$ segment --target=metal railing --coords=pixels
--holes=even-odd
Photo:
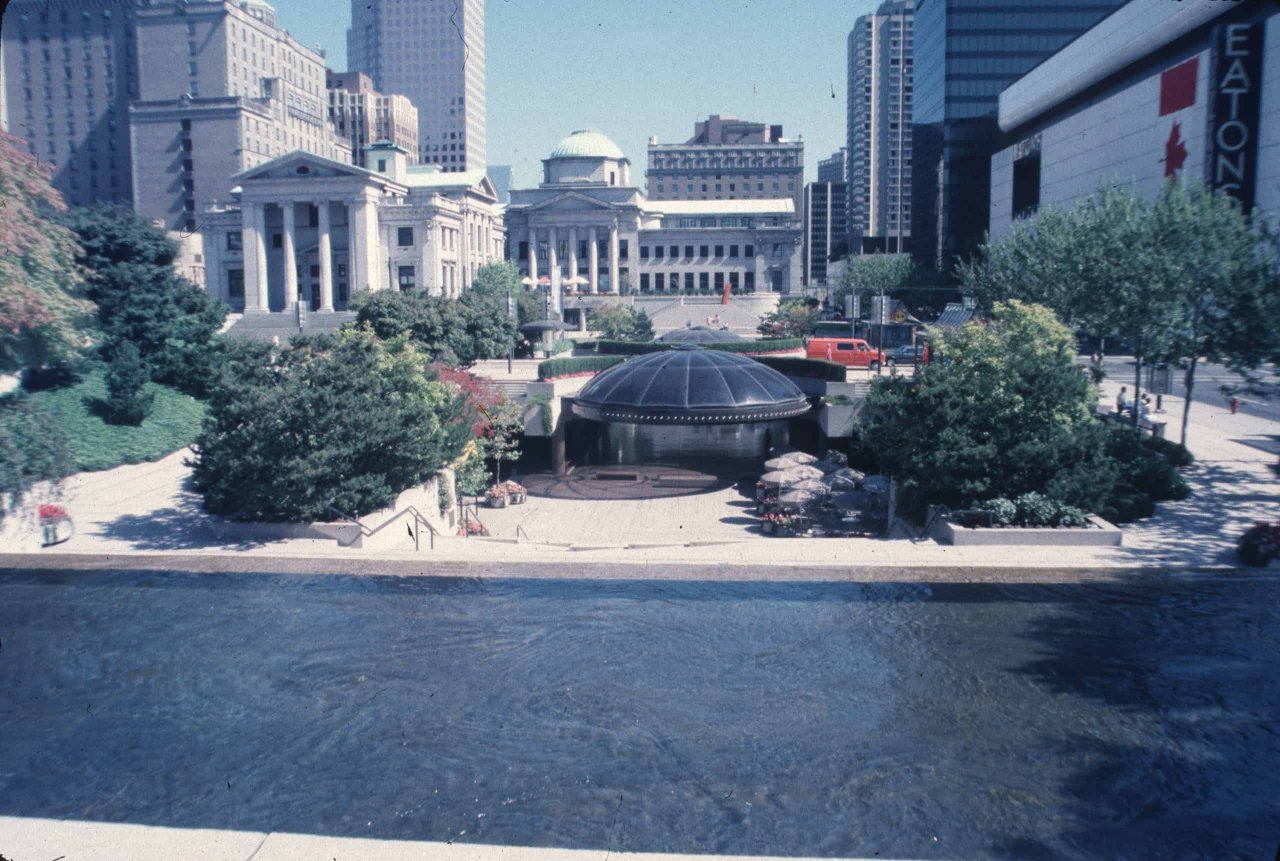
[[[409,530],[415,545],[415,551],[420,551],[420,526],[426,526],[429,534],[429,549],[434,550],[434,539],[438,533],[435,528],[415,506],[408,506],[393,514],[386,520],[378,526],[371,528],[365,525],[356,518],[341,511],[331,506],[326,506],[329,512],[336,515],[342,520],[358,526],[362,537],[367,538],[371,537],[397,521],[406,513],[411,514],[413,518],[413,527]]]
[[[474,521],[480,528],[479,535],[490,535],[488,528],[478,516],[479,502],[478,498],[474,498],[472,502],[468,503],[464,502],[460,504],[462,516],[463,530],[464,537],[472,537],[472,533],[470,527],[470,522]]]

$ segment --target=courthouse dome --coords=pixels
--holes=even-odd
[[[552,159],[563,158],[590,158],[625,159],[624,154],[616,144],[599,130],[586,129],[572,132],[569,136],[563,138],[548,157]]]
[[[742,355],[685,344],[672,349],[632,358],[597,375],[579,392],[573,407],[575,414],[600,421],[645,424],[717,424],[781,420],[802,414],[811,408],[804,394],[781,373]]]

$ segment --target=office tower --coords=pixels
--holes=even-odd
[[[845,183],[847,166],[847,147],[843,147],[826,159],[819,161],[816,181],[822,183]]]
[[[827,263],[834,257],[842,256],[846,253],[848,229],[846,221],[846,188],[843,182],[811,182],[805,186],[803,273],[804,283],[808,286],[823,285],[827,283]]]
[[[713,115],[705,121],[695,122],[695,136],[683,144],[659,144],[656,138],[649,138],[647,185],[649,200],[767,199],[790,198],[797,213],[802,210],[804,147],[802,141],[791,142],[784,138],[782,126],[739,120],[730,116]]]
[[[878,251],[898,252],[904,248],[911,235],[911,192],[912,52],[913,10],[911,0],[891,0],[882,4],[875,13],[858,18],[848,37],[847,147],[847,208],[850,250],[855,253]]]
[[[988,226],[991,155],[1003,146],[996,120],[998,96],[1008,85],[1123,4],[1123,0],[989,0],[980,6],[963,0],[915,0],[914,99],[912,138],[912,254],[939,268],[948,268],[956,256],[968,254],[980,243]]]
[[[347,34],[348,68],[368,73],[379,92],[405,94],[415,106],[419,115],[418,162],[436,165],[449,173],[486,167],[485,44],[485,14],[482,0],[352,0],[352,25]]]
[[[367,167],[364,148],[375,142],[389,142],[406,150],[409,165],[417,163],[418,143],[418,118],[416,109],[407,97],[397,94],[382,94],[375,89],[370,78],[361,72],[340,73],[329,70],[325,73],[328,92],[328,116],[338,136],[347,141],[351,147],[353,163],[362,167]]]
[[[135,3],[130,0],[66,0],[55,5],[43,0],[12,0],[4,10],[0,39],[3,68],[3,98],[8,131],[25,141],[28,151],[54,170],[52,183],[72,206],[102,202],[130,202],[132,181],[128,120],[129,103],[137,94],[137,67],[132,21]]]

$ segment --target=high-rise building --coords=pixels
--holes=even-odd
[[[838,182],[811,182],[805,188],[803,271],[804,283],[809,286],[824,285],[828,279],[828,262],[833,258],[847,253],[846,192],[845,184]]]
[[[649,200],[767,199],[790,197],[798,213],[802,207],[804,147],[801,141],[792,142],[783,137],[783,126],[739,120],[730,116],[713,115],[705,121],[695,122],[695,136],[683,144],[659,144],[656,138],[649,138],[647,187]]]
[[[139,92],[129,109],[134,209],[143,217],[162,221],[171,230],[195,230],[198,218],[214,201],[229,198],[233,175],[290,151],[300,150],[349,164],[351,147],[336,135],[328,118],[324,55],[303,45],[277,25],[273,7],[260,0],[175,1],[136,7],[135,16]]]
[[[71,205],[86,205],[98,202],[130,202],[132,181],[128,118],[130,100],[137,97],[138,82],[136,48],[133,29],[134,0],[63,0],[55,5],[44,0],[12,0],[4,10],[0,39],[3,68],[3,100],[8,131],[26,141],[28,151],[54,170],[53,184]]]
[[[847,207],[850,249],[856,253],[872,251],[899,252],[911,237],[911,223],[912,69],[913,9],[911,0],[887,0],[875,13],[858,18],[848,37],[847,126]]]
[[[940,269],[977,247],[988,227],[991,155],[1003,146],[996,120],[998,97],[1004,88],[1123,4],[1124,0],[986,0],[981,6],[965,0],[915,0],[914,107],[912,119],[911,252]]]
[[[845,183],[847,176],[847,147],[843,147],[827,158],[819,161],[816,181],[822,183]]]
[[[334,72],[330,70],[325,73],[328,92],[328,116],[338,135],[351,145],[353,164],[367,168],[364,148],[375,142],[389,142],[405,150],[409,165],[417,163],[418,143],[418,117],[416,109],[407,97],[397,94],[383,94],[374,89],[371,78],[360,72]]]
[[[449,173],[486,168],[485,41],[484,0],[458,0],[454,2],[407,2],[403,0],[352,0],[352,27],[347,31],[348,68],[368,73],[379,92],[404,94],[413,102],[419,113],[418,162],[434,165]]]

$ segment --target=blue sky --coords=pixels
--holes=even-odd
[[[716,113],[781,124],[790,140],[802,135],[806,146],[806,180],[815,179],[817,162],[842,146],[845,132],[845,91],[846,37],[856,17],[874,10],[878,0],[486,0],[488,161],[514,165],[517,187],[537,184],[543,158],[567,132],[581,128],[601,128],[631,157],[635,182],[641,182],[648,137],[655,134],[661,142],[682,142],[692,135],[694,120]],[[273,0],[279,24],[306,44],[325,48],[332,68],[345,69],[345,32],[350,20],[350,0]]]

